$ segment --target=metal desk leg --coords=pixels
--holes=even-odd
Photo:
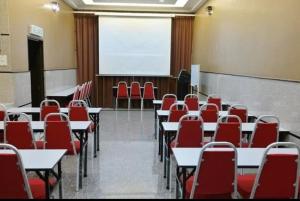
[[[63,199],[63,194],[62,179],[62,174],[61,161],[59,161],[58,166],[58,171],[59,185],[59,198],[62,199]]]
[[[88,154],[88,131],[86,131],[85,134],[86,135],[85,138],[85,155],[84,159],[85,157],[84,166],[84,177],[87,177],[87,164],[88,156],[87,158]]]
[[[97,114],[96,116],[97,128],[96,126],[97,134],[97,151],[100,151],[100,114]]]
[[[84,136],[83,132],[80,132],[80,146],[79,161],[79,189],[82,189],[82,165],[83,149],[83,145],[84,147],[83,140],[83,134]]]
[[[46,199],[50,199],[50,193],[49,178],[49,170],[46,170],[45,175],[45,181],[46,195]]]

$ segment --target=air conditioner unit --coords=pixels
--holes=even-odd
[[[43,38],[44,34],[43,28],[39,27],[35,25],[30,25],[29,28],[29,34],[31,35],[38,36],[42,38]]]

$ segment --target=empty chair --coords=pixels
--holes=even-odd
[[[171,147],[174,148],[180,148],[178,147],[187,148],[195,148],[202,147],[203,137],[203,121],[201,117],[190,115],[185,115],[180,118],[179,122],[179,126],[177,132],[177,134],[175,140],[171,143]]]
[[[86,81],[85,83],[81,85],[80,93],[79,100],[84,100],[86,95],[87,85]]]
[[[202,105],[200,108],[200,117],[202,117],[203,121],[207,123],[213,123],[218,121],[219,115],[219,110],[217,105],[212,103],[210,103],[208,104]]]
[[[224,116],[219,118],[217,125],[217,126],[213,139],[213,141],[218,142],[223,142],[223,141],[232,143],[235,147],[240,147],[242,146],[241,142],[242,134],[241,128],[242,124],[240,118],[237,116],[231,115],[227,115],[229,116]],[[235,119],[234,121],[230,122],[228,120],[231,119]]]
[[[122,81],[118,83],[117,93],[116,102],[116,109],[118,109],[118,102],[119,104],[118,100],[120,99],[123,100],[127,100],[128,102],[128,109],[129,107],[129,101],[128,90],[127,83],[123,81]]]
[[[45,149],[67,149],[67,155],[73,155],[77,156],[78,153],[80,153],[80,143],[78,140],[74,140],[73,137],[71,130],[69,118],[67,115],[60,113],[51,113],[51,114],[46,115],[44,124],[45,130]],[[79,186],[79,161],[77,161],[77,181],[76,190],[78,190]],[[59,121],[55,120],[57,119],[62,119]]]
[[[136,100],[140,101],[141,107],[142,109],[142,101],[141,90],[140,83],[138,82],[133,82],[131,83],[130,92],[129,105],[129,109],[131,106],[132,100]]]
[[[91,107],[92,105],[91,99],[92,89],[92,85],[93,81],[89,81],[88,84],[88,88],[86,100],[89,106]]]
[[[275,142],[278,142],[279,136],[279,132],[280,122],[278,118],[274,116],[266,115],[258,117],[258,118],[255,123],[255,128],[251,135],[250,143],[248,144],[246,143],[242,146],[246,147],[259,148],[264,148]]]
[[[221,98],[215,95],[210,95],[209,97],[208,95],[207,103],[212,103],[217,105],[218,106],[218,110],[221,111],[222,109],[222,102]]]
[[[247,123],[248,121],[248,110],[246,106],[242,105],[233,105],[229,108],[228,113],[230,115],[235,115],[239,117],[243,123]]]
[[[144,84],[144,88],[142,102],[142,108],[143,110],[145,101],[149,100],[153,101],[151,100],[155,100],[154,86],[152,82],[145,82]]]
[[[75,92],[74,92],[72,100],[79,100],[80,94],[80,86],[78,86],[80,85],[76,86]]]
[[[35,141],[31,125],[31,121],[29,116],[23,113],[9,113],[7,118],[4,123],[4,142],[12,145],[19,149],[43,149],[44,147],[44,141]],[[15,116],[18,116],[18,119],[15,119]],[[13,121],[9,119],[14,119]]]
[[[162,99],[161,110],[169,110],[171,105],[177,102],[177,96],[173,94],[165,94]]]
[[[299,172],[299,155],[300,151],[299,147],[295,144],[290,142],[282,142],[280,143],[274,143],[268,146],[265,151],[263,157],[262,161],[257,174],[247,174],[238,176],[238,190],[241,196],[246,199],[298,199]],[[286,147],[295,148],[293,153],[288,153],[285,151]]]
[[[1,162],[0,171],[0,199],[46,199],[45,184],[43,180],[37,178],[29,179],[26,174],[23,164],[21,156],[16,147],[6,144],[0,144],[0,149],[5,149],[11,151],[8,153],[0,153],[0,164]]]
[[[6,118],[7,112],[5,111],[7,111],[5,106],[2,104],[0,104],[0,121],[4,121]],[[1,144],[4,140],[4,134],[1,130],[0,132],[0,142]]]
[[[59,113],[60,111],[60,104],[55,100],[45,100],[41,102],[40,107],[40,121],[44,121],[45,118],[48,114],[53,113]],[[57,118],[57,116],[52,118],[56,118],[56,119],[56,120],[60,120],[58,119]]]
[[[199,109],[199,99],[197,95],[193,94],[187,94],[184,99],[184,102],[188,107],[190,111],[199,111],[200,107]]]
[[[171,105],[169,111],[168,122],[179,122],[180,118],[185,115],[188,114],[188,110],[189,112],[187,105],[181,105],[177,103],[175,103]]]
[[[220,199],[231,198],[237,198],[237,152],[235,147],[231,143],[225,142],[213,142],[205,145],[202,149],[200,153],[198,165],[195,174],[187,180],[186,187],[186,198],[195,199],[203,199],[216,198]],[[221,148],[211,148],[215,146],[223,146]],[[226,147],[226,149],[222,148]]]

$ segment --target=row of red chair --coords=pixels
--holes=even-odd
[[[238,175],[237,164],[238,162],[237,151],[233,144],[226,142],[216,142],[205,145],[201,151],[199,158],[199,162],[194,175],[187,180],[185,188],[186,192],[186,198],[196,199],[223,198],[229,198],[264,199],[297,199],[299,191],[299,175],[300,147],[293,143],[275,143],[268,146],[265,151],[257,174]],[[289,147],[296,148],[296,154],[284,154],[284,147]],[[272,153],[272,148],[277,148],[276,153]],[[214,147],[220,147],[220,146],[228,148],[226,150]]]
[[[117,93],[116,102],[116,109],[118,109],[118,103],[119,99],[124,100],[128,100],[128,109],[130,109],[132,100],[139,100],[141,103],[141,109],[143,109],[145,100],[155,100],[155,97],[154,86],[152,82],[145,82],[144,85],[143,96],[142,93],[141,87],[139,82],[132,82],[130,86],[130,92],[128,95],[128,89],[127,82],[122,81],[118,83]]]
[[[279,118],[272,116],[261,116],[256,120],[255,124],[255,128],[251,135],[250,143],[242,143],[242,133],[241,129],[242,125],[242,122],[238,116],[232,115],[224,116],[218,119],[216,131],[214,133],[213,137],[213,141],[224,141],[232,143],[236,147],[263,148],[264,148],[273,143],[278,142],[279,134]],[[200,147],[204,145],[204,131],[203,127],[204,123],[202,117],[198,116],[189,115],[186,113],[181,113],[182,115],[179,120],[172,119],[171,120],[179,121],[179,126],[177,132],[176,138],[171,144],[171,148],[186,147]],[[268,122],[264,121],[268,118]],[[270,122],[271,118],[274,121]]]
[[[82,100],[86,101],[87,104],[91,107],[92,105],[90,97],[91,97],[92,89],[92,81],[88,81],[81,85],[76,86],[76,89],[73,95],[73,100]]]
[[[184,103],[188,106],[189,110],[194,111],[199,111],[200,107],[199,100],[198,96],[194,94],[187,94],[184,99]],[[177,102],[177,96],[174,94],[165,94],[162,99],[161,110],[169,110],[169,109],[172,104]],[[221,98],[214,95],[210,95],[207,99],[207,103],[216,105],[218,110],[221,111],[222,109],[222,102]]]

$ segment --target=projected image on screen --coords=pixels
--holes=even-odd
[[[125,75],[133,76],[137,75],[146,76],[170,76],[170,63],[171,41],[171,18],[146,18],[138,17],[140,18],[126,17],[99,17],[99,60],[100,58],[99,67],[100,75]]]

